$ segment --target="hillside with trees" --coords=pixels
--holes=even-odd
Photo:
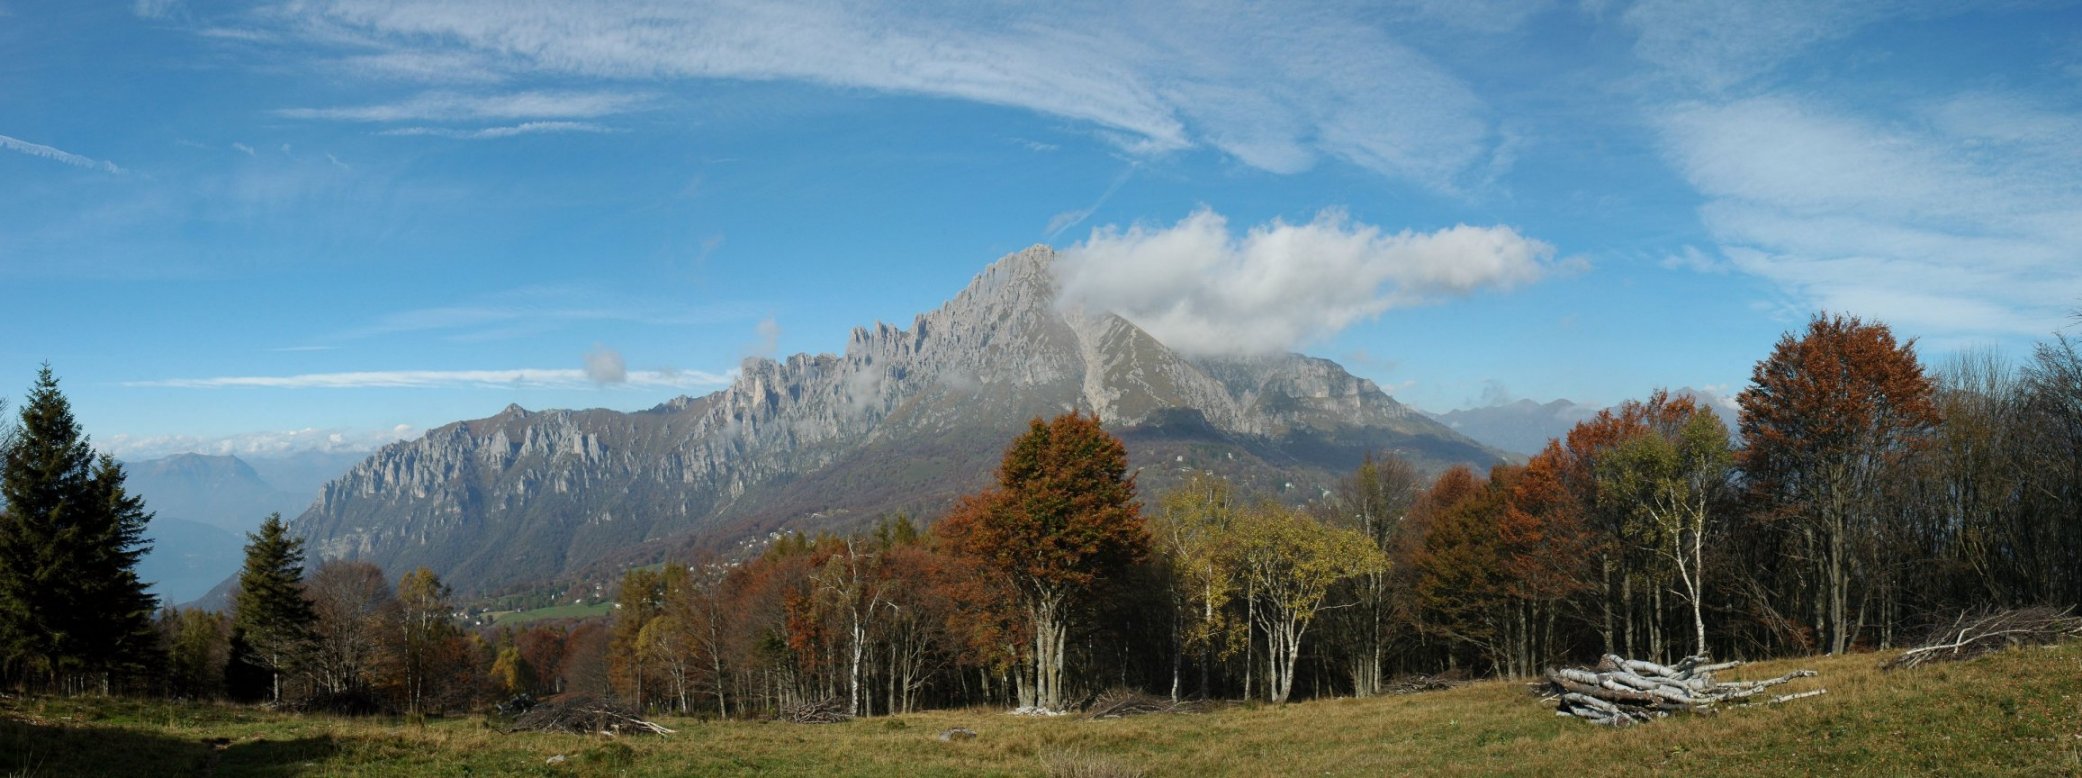
[[[7,512],[0,525],[7,687],[24,693],[137,694],[258,701],[289,710],[434,716],[559,700],[611,701],[632,716],[838,721],[980,706],[1047,717],[1102,703],[1166,709],[1222,701],[1290,702],[1403,693],[1481,678],[1522,679],[1608,654],[1666,664],[1691,655],[1743,660],[1897,650],[1966,615],[1995,609],[2074,608],[2082,596],[2082,352],[2058,336],[2017,367],[1978,355],[1927,368],[1885,325],[1825,313],[1783,338],[1755,370],[1736,430],[1694,399],[1658,391],[1587,418],[1524,464],[1450,468],[1433,477],[1395,453],[1370,454],[1319,498],[1297,505],[1206,470],[1147,493],[1122,441],[1087,413],[1034,419],[1001,450],[993,483],[961,497],[943,517],[886,514],[859,533],[786,533],[747,554],[689,556],[625,571],[608,617],[471,628],[445,583],[423,567],[396,578],[366,561],[315,559],[277,516],[252,535],[230,614],[152,609],[131,569],[147,508],[123,492],[120,466],[92,454],[47,369],[31,392],[5,448]]]

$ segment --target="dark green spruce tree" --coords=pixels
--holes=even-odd
[[[0,454],[0,496],[7,506],[0,516],[0,662],[6,678],[16,684],[73,692],[96,688],[106,691],[158,667],[159,644],[150,621],[157,604],[134,568],[148,546],[142,535],[151,517],[141,500],[126,493],[122,468],[110,457],[96,458],[47,364],[21,406],[18,426]]]
[[[258,669],[267,675],[266,695],[275,702],[281,701],[283,675],[299,668],[313,649],[315,616],[311,603],[303,594],[303,540],[290,536],[278,513],[269,515],[257,532],[248,534],[244,563],[233,598],[232,668],[228,672],[235,695],[250,695],[252,690],[240,688],[240,671],[246,668]]]

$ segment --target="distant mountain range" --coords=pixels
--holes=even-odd
[[[146,529],[154,548],[140,561],[139,573],[168,604],[186,603],[202,596],[242,564],[244,533],[258,526],[267,514],[277,512],[291,518],[311,505],[321,486],[368,456],[364,453],[307,452],[247,460],[231,455],[181,454],[158,459],[126,463],[126,488],[142,497],[155,516]]]
[[[1556,400],[1545,403],[1523,399],[1513,402],[1428,415],[1452,429],[1488,446],[1528,457],[1535,455],[1551,440],[1564,438],[1576,424],[1595,415],[1602,407],[1565,400]],[[1672,397],[1689,396],[1716,412],[1733,432],[1738,418],[1728,398],[1714,392],[1690,387],[1684,387],[1671,391]]]
[[[317,556],[371,559],[393,573],[426,564],[463,592],[480,594],[566,576],[598,575],[699,547],[720,548],[781,529],[850,530],[894,510],[932,518],[959,495],[987,484],[1005,446],[1031,419],[1076,410],[1094,412],[1126,443],[1144,495],[1154,494],[1191,471],[1216,471],[1240,480],[1251,491],[1298,501],[1320,495],[1370,451],[1393,451],[1431,470],[1462,462],[1486,466],[1506,456],[1407,407],[1330,361],[1294,354],[1241,358],[1195,358],[1177,353],[1118,315],[1059,308],[1050,249],[1038,247],[1001,258],[946,304],[902,328],[885,324],[854,330],[844,353],[748,360],[732,386],[707,396],[677,399],[646,411],[530,411],[514,406],[488,418],[445,425],[416,440],[391,444],[328,485],[293,525]]]

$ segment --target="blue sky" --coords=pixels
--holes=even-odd
[[[637,408],[718,388],[745,356],[841,350],[852,325],[911,322],[1001,254],[1042,242],[1066,251],[1066,295],[1121,312],[1194,351],[1295,349],[1336,359],[1421,409],[1448,410],[1510,396],[1609,404],[1665,385],[1737,390],[1777,337],[1820,307],[1883,319],[1930,356],[1987,345],[2020,359],[2082,305],[2082,11],[2065,3],[1767,2],[1443,2],[1229,5],[917,3],[494,3],[345,0],[269,4],[0,2],[0,367],[0,394],[19,396],[40,361],[52,362],[97,443],[125,455],[368,446],[505,406]]]

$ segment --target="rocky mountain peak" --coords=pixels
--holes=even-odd
[[[1053,308],[1058,288],[1055,275],[1056,253],[1048,246],[1039,244],[998,259],[972,280],[970,284],[941,310],[971,315],[979,311],[1016,311],[1037,308]]]

